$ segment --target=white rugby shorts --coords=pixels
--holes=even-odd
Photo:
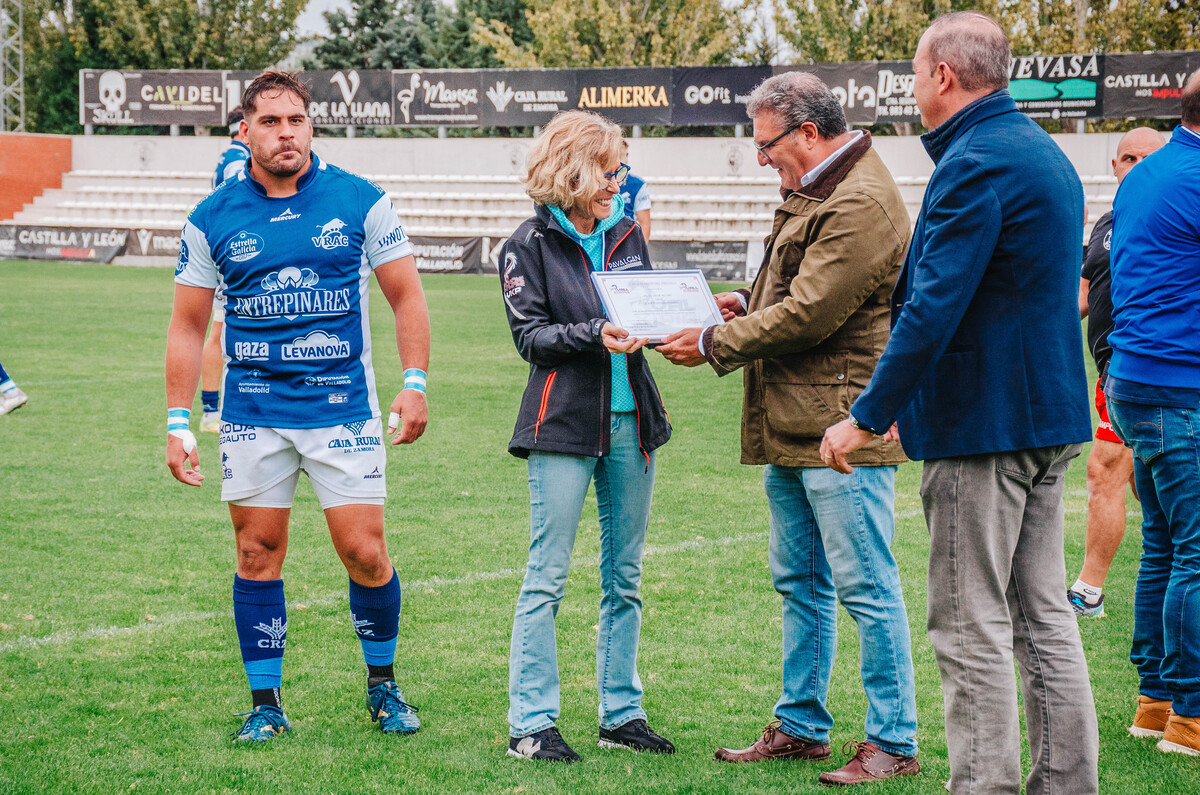
[[[219,453],[222,475],[222,500],[250,507],[291,508],[301,469],[307,474],[323,509],[349,504],[383,504],[386,496],[385,468],[386,464],[385,439],[380,417],[331,427],[306,429],[271,428],[222,422],[219,441]]]

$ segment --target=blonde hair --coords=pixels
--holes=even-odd
[[[618,158],[622,132],[619,126],[597,114],[585,111],[567,111],[558,114],[548,123],[531,149],[527,159],[527,172],[523,182],[527,194],[538,204],[557,206],[568,212],[589,202],[602,186],[604,169],[609,160]]]

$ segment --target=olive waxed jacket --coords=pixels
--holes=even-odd
[[[741,463],[795,466],[824,466],[818,447],[826,428],[848,417],[851,404],[868,383],[889,335],[889,299],[910,240],[910,221],[901,196],[891,176],[865,134],[811,184],[791,194],[776,211],[772,232],[766,241],[763,264],[750,290],[742,292],[747,301],[747,315],[707,329],[702,340],[706,358],[720,376],[745,367]],[[846,458],[854,465],[894,465],[906,460],[899,444],[877,438]]]

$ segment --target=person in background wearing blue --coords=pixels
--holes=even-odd
[[[527,459],[531,509],[529,560],[515,612],[510,654],[508,755],[523,759],[571,762],[580,759],[556,728],[560,708],[555,619],[565,588],[572,550],[588,485],[594,481],[599,513],[601,600],[597,644],[600,746],[673,754],[675,746],[648,727],[636,662],[641,626],[640,578],[655,472],[655,450],[668,440],[672,431],[642,348],[646,342],[607,321],[589,275],[595,270],[651,269],[646,242],[623,212],[620,185],[627,168],[619,163],[621,131],[617,125],[589,112],[571,111],[556,115],[530,149],[524,186],[535,205],[535,215],[521,224],[504,245],[500,262],[501,287],[514,343],[531,368],[508,452]]]
[[[1142,161],[1119,186],[1112,212],[1111,267],[1114,328],[1107,339],[1113,350],[1105,389],[1113,426],[1133,451],[1135,480],[1142,505],[1142,555],[1136,588],[1131,659],[1138,669],[1140,695],[1131,734],[1161,738],[1158,750],[1200,756],[1200,307],[1200,69],[1188,78],[1181,93],[1182,124],[1176,127],[1168,144]]]
[[[892,333],[868,385],[850,407],[850,417],[827,429],[821,452],[835,471],[851,472],[844,455],[894,428],[909,458],[923,461],[921,497],[931,542],[928,582],[928,632],[941,674],[951,793],[1020,793],[1022,784],[1019,703],[1024,705],[1031,760],[1026,795],[1094,795],[1099,791],[1097,718],[1077,621],[1064,597],[1063,492],[1067,467],[1092,434],[1077,300],[1084,206],[1083,187],[1073,166],[1049,135],[1018,109],[1008,89],[1011,52],[1008,38],[995,19],[973,11],[939,16],[922,36],[913,59],[913,94],[927,129],[921,140],[935,165],[892,299]],[[1023,698],[1018,698],[1015,659]]]
[[[644,180],[627,170],[620,192],[625,216],[638,224],[641,228],[643,236],[648,242],[651,232],[651,201],[650,192]],[[629,147],[627,141],[623,139],[621,153],[622,165],[628,168],[625,164],[629,156]]]
[[[0,415],[5,415],[20,408],[28,403],[28,397],[16,384],[0,363]]]
[[[222,334],[224,323],[224,301],[218,293],[214,298],[211,325],[203,348],[201,375],[201,396],[203,413],[200,427],[202,431],[215,433],[220,430],[220,383],[223,364],[222,355]],[[251,156],[250,150],[246,142],[246,131],[242,129],[244,113],[240,104],[229,113],[228,126],[231,143],[222,153],[212,179],[212,185],[214,189],[224,181],[239,174],[246,169]]]

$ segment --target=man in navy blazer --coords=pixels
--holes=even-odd
[[[914,58],[914,94],[928,132],[921,140],[936,164],[892,302],[893,332],[868,386],[852,406],[850,418],[827,430],[820,453],[832,468],[848,473],[845,455],[878,435],[898,434],[907,455],[924,462],[921,495],[931,538],[927,626],[941,672],[952,793],[1017,793],[1021,790],[1020,742],[1014,656],[1020,669],[1032,761],[1027,793],[1096,793],[1099,732],[1075,616],[1062,597],[1065,580],[1062,490],[1067,465],[1090,437],[1090,418],[1076,297],[1082,249],[1083,192],[1074,168],[1048,135],[1018,109],[1007,90],[1010,56],[1008,39],[994,19],[972,11],[941,16],[925,31]]]

